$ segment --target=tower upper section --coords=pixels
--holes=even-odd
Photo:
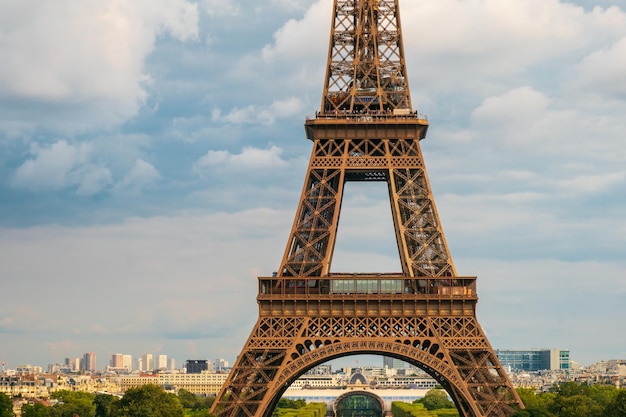
[[[335,0],[331,30],[325,82],[321,107],[321,114],[345,112],[354,113],[408,114],[412,110],[404,56],[398,4],[398,0]]]

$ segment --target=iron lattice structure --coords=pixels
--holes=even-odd
[[[274,277],[259,277],[259,318],[212,408],[213,413],[222,417],[269,417],[282,394],[295,379],[312,367],[338,357],[356,354],[379,354],[401,359],[428,372],[449,392],[462,417],[509,416],[523,406],[496,356],[476,318],[476,277],[458,277],[441,227],[419,144],[428,130],[428,120],[412,109],[406,73],[397,0],[334,0],[333,15],[326,78],[320,111],[305,123],[306,135],[314,144],[299,204],[282,262]],[[365,273],[335,274],[330,271],[344,187],[346,181],[385,181],[388,186],[392,215],[402,271],[397,273]]]

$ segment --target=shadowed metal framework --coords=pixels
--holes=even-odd
[[[508,416],[523,407],[476,318],[476,277],[457,276],[443,233],[428,179],[419,142],[425,137],[428,127],[427,119],[412,109],[403,53],[398,0],[334,0],[329,52],[321,107],[314,118],[307,118],[305,125],[306,136],[314,143],[299,205],[281,264],[274,277],[259,277],[259,318],[212,408],[214,414],[224,417],[269,417],[282,394],[292,382],[307,370],[330,359],[357,354],[378,354],[398,358],[425,370],[447,390],[463,417]],[[334,273],[330,270],[336,237],[344,186],[347,181],[385,181],[388,187],[393,221],[402,271],[395,273]]]

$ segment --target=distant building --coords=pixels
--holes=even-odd
[[[331,375],[332,373],[332,365],[328,364],[322,364],[308,370],[305,374],[306,375]]]
[[[151,354],[143,354],[141,360],[141,365],[140,370],[145,372],[149,372],[153,371],[153,355]]]
[[[54,374],[67,373],[68,369],[69,368],[65,365],[54,363],[56,364],[48,364],[47,371],[48,374]]]
[[[301,376],[292,383],[289,388],[290,390],[305,389],[328,389],[337,388],[341,386],[341,376],[335,375],[305,375],[307,374]]]
[[[81,369],[88,372],[94,372],[97,370],[96,361],[96,354],[93,352],[88,352],[83,355],[82,365]]]
[[[188,374],[198,374],[209,370],[209,361],[207,360],[187,360],[186,363],[185,367],[187,371]]]
[[[397,389],[375,390],[360,386],[338,389],[318,389],[302,390],[289,388],[283,394],[282,398],[293,400],[304,399],[307,403],[312,402],[325,403],[328,409],[332,410],[336,401],[340,396],[344,396],[351,393],[360,393],[372,396],[380,397],[383,401],[386,412],[385,415],[391,415],[391,404],[394,402],[400,402],[411,403],[419,399],[423,398],[427,391],[422,389]]]
[[[176,362],[174,358],[168,358],[168,370],[172,371],[176,369]]]
[[[214,368],[215,372],[223,372],[229,369],[229,362],[222,358],[216,358],[214,364]]]
[[[375,379],[375,387],[381,389],[416,389],[427,390],[436,388],[439,384],[436,380],[428,375],[425,374],[421,375],[405,376],[399,375],[384,377],[379,377]]]
[[[362,374],[368,377],[372,377],[385,376],[387,375],[386,369],[381,367],[375,366],[365,366],[360,368]]]
[[[405,369],[407,364],[403,361],[399,359],[384,356],[383,359],[383,367],[386,367],[390,369]]]
[[[133,370],[132,363],[132,355],[128,355],[124,354],[122,358],[122,366],[128,370],[128,372],[131,372]]]
[[[176,391],[182,388],[196,395],[217,395],[229,375],[225,373],[220,374],[204,372],[202,373],[161,373],[153,375],[133,375],[119,376],[116,380],[122,391],[126,391],[128,388],[141,386],[145,384],[155,384],[163,387],[168,390]]]
[[[81,358],[66,358],[65,360],[65,364],[69,370],[69,372],[77,372],[80,370],[81,364]]]
[[[528,371],[551,370],[560,370],[569,371],[570,367],[570,350],[548,349],[509,350],[496,349],[495,352],[503,366],[513,371]]]
[[[165,355],[161,354],[156,356],[155,361],[154,369],[157,370],[168,370],[167,355]]]
[[[123,368],[123,355],[120,353],[115,353],[117,354],[112,354],[110,361],[110,367],[117,368]]]
[[[127,374],[131,372],[132,368],[132,355],[124,355],[120,353],[116,353],[111,356],[110,362],[109,366],[106,367],[106,371],[121,374]]]
[[[37,371],[36,370],[34,366],[30,364],[19,364],[21,365],[17,365],[15,369],[17,374],[33,374]]]

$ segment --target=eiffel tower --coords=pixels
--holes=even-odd
[[[398,0],[334,0],[331,34],[321,109],[305,121],[305,132],[313,147],[299,205],[280,267],[272,277],[258,277],[259,318],[212,408],[213,413],[221,417],[269,417],[284,391],[308,369],[333,359],[354,354],[377,354],[400,359],[424,370],[445,388],[463,417],[509,416],[523,406],[476,318],[476,277],[457,275],[442,229],[428,179],[420,144],[428,129],[428,120],[412,109],[405,63]],[[394,273],[331,273],[331,266],[344,188],[346,181],[385,181],[388,187],[392,216],[402,272]]]

